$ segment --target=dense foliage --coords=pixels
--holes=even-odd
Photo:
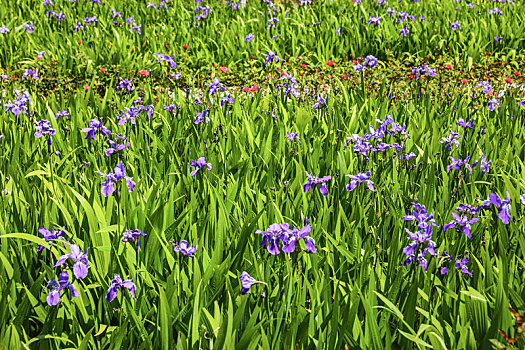
[[[524,25],[525,14],[511,1],[309,1],[273,3],[266,1],[174,1],[3,0],[0,10],[0,102],[4,110],[0,122],[0,348],[83,348],[195,349],[199,348],[454,349],[524,348],[525,272],[525,160]]]

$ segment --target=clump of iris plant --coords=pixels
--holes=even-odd
[[[122,280],[120,274],[115,274],[113,279],[111,281],[105,298],[108,302],[112,302],[117,296],[119,290],[123,288],[128,290],[131,296],[135,299],[135,293],[136,287],[132,280],[133,279]]]
[[[251,286],[255,284],[262,284],[266,285],[266,283],[264,282],[258,281],[256,280],[252,277],[245,271],[243,271],[239,278],[241,285],[241,289],[240,294],[243,295],[248,294],[250,291]]]
[[[91,119],[89,127],[85,128],[84,128],[80,131],[87,134],[85,138],[86,139],[90,138],[94,140],[96,135],[100,133],[101,134],[105,137],[108,137],[109,134],[111,134],[111,131],[105,127],[104,127],[102,119],[98,120],[99,119]]]
[[[107,179],[101,183],[102,186],[101,191],[105,198],[111,195],[115,190],[115,185],[119,183],[123,179],[124,179],[128,187],[129,192],[133,192],[136,184],[131,177],[126,176],[125,170],[122,161],[115,167],[114,171],[107,174],[105,174],[100,171],[95,172],[105,177]]]

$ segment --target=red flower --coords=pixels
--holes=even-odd
[[[331,61],[326,62],[327,65],[332,66],[334,65],[334,61],[333,60],[329,60]]]
[[[79,40],[77,42],[79,45],[83,43],[81,42],[83,41]]]
[[[245,87],[241,90],[244,92],[250,92],[250,88],[249,87]]]
[[[359,63],[357,60],[353,60],[352,63],[356,65]]]
[[[446,67],[444,68],[448,69],[452,69],[453,68],[452,65],[448,64],[444,66]]]
[[[100,68],[100,71],[103,73],[108,74],[106,69],[104,68]]]
[[[189,47],[188,45],[184,44],[183,47],[186,51]]]
[[[301,68],[306,69],[306,65],[305,64],[301,64]]]
[[[520,76],[520,72],[516,71],[513,73],[516,77]]]
[[[251,55],[251,59],[254,59],[254,55]]]
[[[90,86],[86,84],[82,87],[87,91],[90,89]]]
[[[465,79],[463,79],[460,81],[464,84],[467,84],[469,82]]]
[[[221,72],[227,72],[228,70],[228,68],[226,67],[221,66],[219,69]]]
[[[512,83],[512,79],[511,78],[507,78],[504,80],[508,83]]]
[[[258,86],[256,85],[254,85],[248,90],[252,92],[256,92],[258,88]]]
[[[13,76],[12,79],[14,81],[17,79],[16,76]]]
[[[409,77],[410,79],[414,79],[414,75],[410,75]]]
[[[342,78],[343,80],[347,80],[349,78],[347,76],[343,76]]]
[[[144,76],[145,76],[149,75],[149,71],[143,69],[143,70],[138,71],[138,74]]]

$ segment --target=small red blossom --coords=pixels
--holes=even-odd
[[[143,70],[138,71],[138,74],[143,76],[147,76],[149,75],[149,71],[143,69]]]
[[[169,45],[167,43],[165,46],[166,49],[169,49]]]
[[[452,65],[448,64],[444,66],[446,67],[444,68],[448,69],[452,69],[453,68]]]
[[[343,76],[342,78],[343,80],[347,80],[349,78],[347,76]]]
[[[188,50],[189,46],[185,44],[184,43],[183,48],[186,50]]]
[[[512,73],[517,77],[520,76],[520,72],[516,71]]]
[[[77,41],[78,45],[81,45],[83,43],[81,42],[83,41],[79,40]]]
[[[108,74],[106,68],[100,68],[100,71],[105,74]]]
[[[359,63],[357,60],[353,60],[352,63],[356,65]]]
[[[410,75],[409,77],[410,79],[414,79],[414,75]]]
[[[219,70],[222,72],[227,72],[228,70],[228,68],[223,66],[219,67]]]
[[[305,64],[301,64],[301,68],[304,69],[306,69],[306,65]]]
[[[254,55],[251,55],[251,59],[254,59]]]
[[[325,65],[332,66],[334,65],[334,62],[335,61],[331,60],[325,63],[327,64]]]
[[[512,83],[512,79],[511,78],[507,78],[504,80],[508,83]]]
[[[251,92],[256,92],[258,88],[258,87],[257,85],[253,85],[249,90]]]
[[[460,81],[464,84],[467,84],[469,82],[465,79],[463,79]]]
[[[82,86],[84,87],[83,88],[87,91],[90,89],[90,86],[86,84]]]

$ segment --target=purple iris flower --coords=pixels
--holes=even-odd
[[[376,26],[379,26],[381,18],[381,17],[377,16],[379,17],[375,17],[371,15],[370,14],[369,19],[366,23],[368,24],[372,24]]]
[[[498,42],[504,38],[497,36],[494,38],[496,42]]]
[[[122,239],[123,242],[132,242],[132,243],[137,245],[137,250],[140,246],[139,237],[142,236],[146,236],[148,235],[144,233],[139,230],[140,229],[137,229],[133,230],[128,230],[122,233],[123,238]]]
[[[435,223],[435,221],[433,217],[433,213],[428,213],[428,212],[425,206],[418,203],[412,203],[413,211],[412,209],[412,214],[407,214],[402,218],[406,221],[418,221],[418,227],[422,229],[426,229],[427,227],[434,226],[439,227],[439,225]]]
[[[483,81],[474,87],[482,87],[483,89],[483,93],[485,93],[485,94],[493,90],[489,81]]]
[[[406,37],[409,33],[409,29],[408,29],[405,24],[405,26],[404,27],[399,29],[400,30],[400,34],[402,37]]]
[[[69,282],[69,275],[67,271],[62,271],[58,277],[58,282],[54,279],[48,282],[44,289],[51,288],[51,290],[49,291],[46,299],[49,306],[57,305],[60,301],[61,296],[61,291],[67,288],[70,292],[72,297],[77,297],[81,294],[75,289],[74,285]]]
[[[494,9],[490,9],[488,12],[489,15],[496,15],[503,16],[503,11],[502,13],[501,9],[497,8],[492,8]]]
[[[451,23],[450,28],[451,29],[455,31],[462,28],[461,27],[461,26],[459,22],[457,21]]]
[[[461,167],[464,167],[469,170],[469,173],[472,174],[472,169],[469,163],[467,162],[470,160],[470,156],[469,156],[464,159],[459,158],[457,159],[451,156],[449,156],[451,162],[447,167],[447,172],[450,172],[452,169],[461,170]]]
[[[86,139],[90,138],[94,140],[97,133],[98,134],[99,133],[106,137],[110,134],[112,134],[110,130],[103,126],[103,122],[101,117],[100,121],[96,119],[91,119],[89,127],[85,128],[84,128],[80,131],[87,134],[85,138]]]
[[[473,121],[466,121],[462,118],[459,118],[458,122],[456,123],[457,125],[462,127],[466,129],[467,128],[473,129]]]
[[[6,109],[5,113],[9,112],[10,111],[16,116],[18,116],[23,113],[23,114],[27,114],[27,103],[32,104],[29,93],[26,91],[21,94],[17,94],[15,99],[11,102],[5,103],[4,106]]]
[[[193,257],[196,252],[198,246],[190,246],[186,240],[181,240],[180,243],[175,243],[174,248],[174,252],[177,253],[181,253],[185,256],[189,257]]]
[[[89,248],[85,252],[81,250],[78,246],[74,244],[70,244],[70,253],[64,255],[59,258],[54,267],[57,267],[63,265],[69,259],[73,260],[74,263],[73,268],[73,273],[77,279],[83,279],[87,276],[88,272],[89,264],[87,257],[87,253]]]
[[[292,142],[295,138],[300,143],[299,134],[298,132],[288,132],[286,136],[288,142]]]
[[[342,34],[341,33],[341,29],[342,29],[340,26],[339,28],[335,30],[335,34],[338,35]]]
[[[107,141],[110,147],[105,151],[105,155],[109,157],[112,154],[126,149],[130,147],[130,143],[129,140],[126,144],[126,136],[123,136],[119,134],[117,134],[115,140],[110,140],[108,137]],[[120,143],[119,140],[123,140]]]
[[[525,100],[524,100],[517,102],[518,105],[521,106],[525,106]]]
[[[271,62],[279,63],[280,59],[273,51],[269,50],[268,54],[263,54],[265,53],[261,54],[266,57],[266,59],[264,63],[264,67],[265,66]]]
[[[36,80],[38,80],[40,79],[37,74],[37,69],[32,70],[30,69],[25,69],[25,73],[22,75],[21,79],[27,79],[25,78],[31,77]]]
[[[209,88],[207,92],[211,95],[213,95],[220,89],[223,93],[225,90],[225,89],[223,85],[217,77],[216,76],[210,84],[209,83]]]
[[[78,23],[74,24],[74,31],[77,32],[80,28],[80,30],[84,30],[84,28],[81,22],[76,22]]]
[[[265,246],[269,252],[273,255],[278,255],[280,251],[279,252],[278,242],[283,238],[281,237],[286,237],[290,234],[289,225],[288,223],[274,223],[268,227],[266,231],[258,230],[254,233],[263,235],[263,240],[260,246]]]
[[[0,34],[6,34],[10,32],[10,28],[9,30],[5,25],[2,25],[0,28]]]
[[[240,294],[243,295],[248,294],[250,291],[251,286],[255,284],[262,284],[266,285],[266,283],[259,281],[256,280],[252,277],[245,271],[243,271],[241,275],[239,277],[241,284],[241,289]]]
[[[210,119],[207,117],[206,116],[209,111],[208,109],[204,109],[203,111],[199,112],[196,110],[195,109],[196,117],[196,118],[194,122],[195,124],[199,124],[204,121],[208,124]]]
[[[328,192],[325,182],[329,181],[331,178],[331,176],[325,176],[320,178],[317,176],[310,175],[306,170],[305,172],[308,178],[307,182],[304,184],[303,188],[303,192],[307,192],[311,189],[315,189],[316,186],[319,185],[319,189],[322,195],[325,196]]]
[[[27,33],[32,34],[34,31],[34,26],[32,21],[29,23],[23,24],[24,30],[24,32],[29,32]],[[39,22],[34,23],[36,24]]]
[[[366,57],[362,65],[360,64],[355,65],[354,68],[355,71],[358,72],[362,70],[367,68],[367,66],[371,68],[375,67],[378,63],[378,59],[374,56],[372,55],[370,55]]]
[[[490,99],[487,104],[487,109],[490,111],[494,111],[496,107],[501,107],[500,103],[501,102],[496,99],[494,98],[495,99]]]
[[[376,191],[373,186],[373,181],[369,180],[370,176],[370,171],[365,172],[367,173],[361,173],[361,172],[356,175],[345,175],[352,179],[348,185],[346,187],[347,191],[352,191],[356,188],[359,183],[364,182],[365,182],[366,180],[368,189],[374,192],[376,192]]]
[[[246,42],[247,41],[251,43],[254,39],[254,35],[251,33],[250,33],[245,37],[244,41]]]
[[[44,236],[43,240],[47,241],[59,239],[60,237],[65,236],[65,232],[62,230],[52,229],[50,230],[46,228],[39,228],[38,232]],[[37,252],[38,252],[42,251],[45,247],[41,245],[37,247]]]
[[[221,99],[220,103],[221,107],[224,107],[225,104],[232,104],[236,101],[230,93],[227,93],[229,94],[222,99]]]
[[[312,108],[315,109],[316,109],[323,106],[328,102],[329,98],[328,96],[325,100],[323,97],[318,97],[318,102],[313,105]]]
[[[472,273],[469,271],[467,265],[466,267],[467,262],[468,264],[469,258],[468,256],[461,260],[457,258],[455,263],[455,267],[458,269],[460,269],[462,273],[466,274],[471,277],[473,277]]]
[[[114,171],[107,174],[105,174],[100,171],[95,172],[105,177],[107,179],[101,183],[102,187],[101,191],[105,198],[112,194],[115,190],[115,186],[121,179],[125,179],[129,192],[133,192],[136,184],[131,177],[126,176],[125,170],[122,161],[115,167]]]
[[[426,253],[429,252],[432,256],[436,256],[435,247],[435,243],[431,240],[432,236],[432,231],[431,226],[427,226],[427,228],[423,230],[419,230],[415,232],[412,232],[405,228],[405,231],[409,234],[408,239],[413,241],[403,249],[403,253],[407,256],[406,260],[403,263],[404,266],[408,266],[412,261],[415,261],[426,270],[428,266],[427,265],[427,261],[425,258]],[[425,244],[427,244],[427,248],[420,250],[416,257],[416,250]]]
[[[501,220],[503,224],[507,225],[509,222],[511,218],[510,212],[509,211],[511,207],[510,202],[510,194],[508,190],[507,193],[507,197],[503,199],[501,199],[498,195],[494,193],[490,193],[489,196],[490,203],[492,203],[498,210],[498,216]]]
[[[482,155],[480,158],[479,162],[480,164],[480,168],[482,172],[482,174],[488,173],[490,170],[490,168],[489,168],[492,161],[492,160],[487,161],[485,155]],[[476,163],[474,166],[478,163],[476,161]]]
[[[476,222],[480,220],[477,218],[468,219],[468,216],[466,215],[461,216],[454,212],[452,214],[454,220],[449,223],[444,225],[444,231],[448,231],[447,230],[452,228],[456,228],[457,231],[461,231],[469,238],[467,239],[471,239],[471,224],[475,223]]]
[[[39,121],[35,123],[35,129],[37,130],[34,136],[38,138],[42,137],[44,135],[54,135],[56,134],[56,130],[52,128],[49,120],[44,119]]]
[[[132,83],[133,79],[124,79],[120,78],[120,82],[118,86],[117,87],[119,90],[124,88],[130,92],[134,90],[134,87]]]
[[[212,166],[211,163],[206,162],[205,157],[201,157],[197,159],[197,161],[190,159],[191,162],[190,167],[195,168],[190,174],[190,176],[194,177],[196,174],[204,168],[206,167],[208,170],[212,170]]]
[[[451,130],[449,130],[449,135],[441,138],[440,143],[439,141],[440,144],[445,143],[445,148],[450,151],[452,150],[452,145],[453,145],[457,146],[456,147],[457,150],[460,145],[460,141],[459,140],[461,136],[459,133],[456,133]]]
[[[131,296],[135,299],[135,293],[136,287],[131,278],[123,281],[120,274],[115,274],[113,279],[111,280],[110,285],[105,298],[108,302],[112,302],[116,297],[118,293],[119,289],[124,288],[128,290]]]
[[[68,111],[69,110],[58,110],[58,111],[55,116],[55,119],[58,119],[60,117],[70,117],[70,115]]]
[[[295,243],[301,239],[305,239],[306,253],[314,253],[318,250],[315,247],[315,241],[309,235],[312,229],[312,225],[305,225],[300,230],[298,227],[294,227],[292,230],[283,230],[283,233],[280,237],[283,244],[282,251],[285,253],[291,253],[295,251]]]
[[[154,53],[154,56],[156,56],[158,60],[157,63],[159,64],[164,61],[168,62],[168,63],[172,69],[174,69],[178,66],[177,65],[173,58],[168,55],[167,55],[160,53]]]

